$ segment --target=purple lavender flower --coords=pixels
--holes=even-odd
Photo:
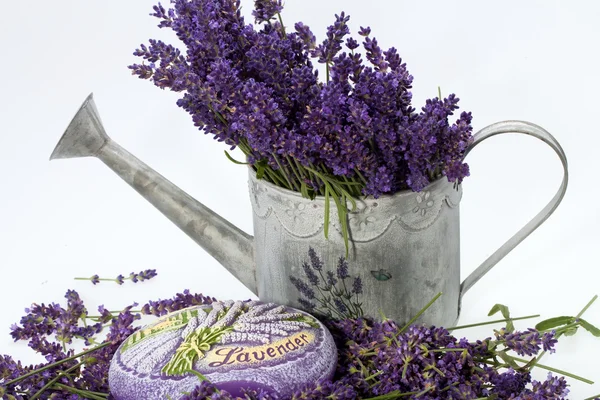
[[[531,356],[538,353],[540,350],[541,341],[540,334],[537,330],[531,328],[523,332],[514,332],[510,333],[505,331],[503,327],[495,336],[504,343],[506,347],[514,351],[518,354],[522,356],[526,355]]]
[[[132,282],[136,283],[139,281],[143,281],[151,279],[156,276],[157,276],[156,270],[154,269],[148,269],[137,273],[131,272],[129,278]]]
[[[317,307],[315,303],[303,298],[299,298],[298,301],[302,308],[309,312],[314,312]]]
[[[533,398],[538,399],[562,399],[569,393],[569,389],[567,387],[567,383],[564,377],[556,377],[549,373],[548,372],[548,377],[544,382],[534,381],[532,383],[532,388],[531,392],[534,394]]]
[[[142,314],[147,315],[163,316],[170,312],[176,311],[193,306],[212,304],[211,303],[217,300],[212,297],[208,297],[201,294],[191,294],[189,290],[187,289],[181,293],[177,293],[173,298],[169,299],[152,301],[152,300],[142,306],[141,311]]]
[[[326,380],[320,380],[320,381],[307,385],[306,387],[292,395],[291,400],[318,400],[328,398],[328,399],[345,400],[353,400],[358,398],[358,395],[352,386],[344,382],[333,382]]]
[[[304,50],[313,50],[316,46],[316,38],[308,26],[305,25],[301,22],[297,22],[295,25],[295,30],[304,45]]]
[[[555,351],[554,347],[558,341],[556,338],[556,334],[554,330],[553,331],[544,333],[541,339],[542,347],[544,351],[549,351],[550,353],[554,353]]]
[[[336,297],[336,298],[333,299],[335,306],[338,312],[343,315],[344,314],[348,311],[347,307],[342,301],[342,300]]]
[[[358,48],[359,46],[359,44],[354,38],[350,37],[346,40],[346,46],[352,51]]]
[[[330,286],[335,286],[337,283],[338,282],[333,272],[331,271],[327,271],[326,275],[327,277],[327,284]]]
[[[549,375],[545,381],[532,381],[526,368],[517,370],[494,367],[488,364],[496,355],[496,347],[503,344],[514,349],[522,349],[546,343],[549,350],[553,347],[555,340],[553,332],[541,335],[536,330],[508,333],[502,329],[497,334],[497,342],[490,338],[480,341],[470,342],[465,339],[457,339],[441,328],[414,325],[403,331],[395,321],[377,322],[364,318],[325,321],[336,340],[339,357],[335,381],[322,380],[310,384],[293,394],[292,399],[342,399],[371,398],[379,396],[393,397],[411,393],[423,393],[418,397],[426,399],[467,399],[492,397],[516,399],[561,399],[569,394],[565,378]],[[45,365],[25,366],[6,355],[0,355],[0,395],[7,398],[26,399],[43,388],[47,391],[42,398],[71,399],[101,394],[110,398],[107,376],[111,358],[121,343],[138,329],[134,324],[141,316],[133,311],[134,303],[115,316],[105,317],[100,325],[108,324],[109,333],[101,348],[94,349],[90,354],[30,376],[24,375]],[[77,292],[67,291],[67,308],[56,305],[34,305],[26,310],[27,315],[22,320],[23,326],[12,329],[20,339],[30,340],[30,346],[52,362],[74,356],[73,350],[63,351],[63,344],[49,341],[47,336],[58,330],[78,332],[82,315],[88,314]],[[190,294],[187,290],[168,301],[160,300],[144,306],[147,310],[162,314],[168,309],[179,309],[200,303],[210,303],[212,298]],[[234,400],[233,396],[225,390],[219,390],[208,381],[204,381],[182,399],[189,400],[208,398]],[[284,400],[275,395],[261,391],[245,390],[243,399],[248,400]],[[334,303],[341,313],[349,305],[337,297]],[[84,368],[75,369],[67,376],[59,376],[77,365],[78,359],[85,363]],[[48,382],[56,378],[63,386],[47,386]],[[101,315],[111,314],[100,306],[99,311]],[[49,322],[54,317],[62,322],[55,325]],[[306,306],[315,307],[315,303],[305,300]]]
[[[357,295],[362,294],[362,281],[360,277],[355,277],[353,283],[352,293],[357,294]]]
[[[283,7],[281,0],[255,0],[255,8],[252,14],[255,18],[257,23],[268,22],[272,19],[278,14],[282,11]]]
[[[337,53],[341,50],[344,36],[350,33],[349,29],[347,25],[350,17],[346,16],[344,12],[339,15],[335,15],[336,20],[334,24],[328,27],[327,32],[327,39],[312,52],[312,56],[318,58],[319,63],[329,63],[333,60]]]
[[[448,180],[460,183],[469,173],[468,165],[461,161],[471,140],[471,115],[463,112],[455,123],[448,120],[457,107],[458,99],[452,95],[445,99],[430,99],[418,114],[411,105],[412,78],[396,49],[381,50],[369,27],[360,29],[369,65],[365,65],[360,54],[353,54],[359,43],[349,36],[348,17],[344,12],[336,15],[334,24],[327,29],[326,39],[316,47],[316,37],[305,24],[295,23],[295,32],[287,34],[280,22],[271,21],[281,10],[281,0],[256,0],[253,15],[263,24],[260,31],[245,23],[236,0],[200,0],[191,3],[183,0],[174,0],[171,9],[155,6],[152,15],[160,20],[159,27],[173,29],[186,48],[184,52],[157,39],[141,46],[133,53],[147,62],[130,66],[132,73],[160,87],[183,93],[177,104],[190,114],[195,125],[232,148],[240,147],[253,167],[266,172],[262,178],[295,191],[308,188],[304,194],[310,197],[324,194],[323,179],[308,173],[308,168],[316,167],[343,186],[349,181],[353,184],[345,188],[352,196],[371,195],[375,197],[407,189],[420,191],[433,180],[446,176]],[[327,65],[327,81],[320,83],[310,56]],[[341,50],[344,41],[351,54]]]
[[[315,294],[314,290],[307,285],[303,280],[290,276],[290,280],[292,283],[301,294],[305,297],[310,300],[315,298]]]
[[[102,281],[111,281],[115,282],[121,286],[125,280],[130,280],[135,283],[139,281],[143,281],[151,279],[157,275],[156,270],[154,269],[148,269],[137,273],[131,272],[127,278],[122,275],[118,275],[115,279],[101,278],[96,274],[89,278],[76,277],[75,280],[89,280],[95,285]]]
[[[371,32],[371,28],[369,27],[364,28],[364,27],[361,26],[359,31],[359,35],[364,36],[369,36]]]
[[[530,374],[517,373],[511,367],[505,372],[493,375],[490,381],[494,386],[491,392],[503,398],[511,398],[511,396],[516,396],[523,392],[526,386],[531,380]]]
[[[323,263],[318,256],[315,251],[312,247],[309,247],[309,251],[308,252],[312,268],[316,270],[317,271],[321,271],[323,266]]]
[[[336,268],[337,276],[338,278],[343,280],[349,277],[350,276],[348,272],[348,264],[346,259],[342,257],[340,257],[338,261],[337,270]]]
[[[318,277],[312,269],[307,263],[302,263],[302,267],[307,278],[309,282],[312,286],[317,286],[319,282],[319,278]]]

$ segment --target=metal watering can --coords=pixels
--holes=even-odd
[[[459,315],[462,296],[497,263],[549,217],[561,201],[567,188],[568,172],[566,157],[559,143],[545,130],[531,123],[519,121],[504,121],[489,126],[476,133],[467,154],[478,144],[492,136],[505,133],[519,133],[533,136],[548,144],[558,155],[564,169],[563,180],[555,196],[536,216],[485,261],[461,283],[460,278],[459,204],[463,190],[443,177],[431,183],[421,192],[404,191],[377,199],[358,199],[356,211],[349,213],[347,221],[350,239],[349,257],[344,260],[345,248],[336,209],[330,206],[329,239],[324,238],[324,224],[325,198],[309,200],[296,193],[257,179],[251,168],[249,176],[250,197],[254,213],[254,236],[248,235],[193,198],[138,159],[107,136],[100,120],[92,95],[89,95],[71,122],[51,155],[50,159],[94,156],[102,161],[204,249],[262,300],[289,305],[335,317],[366,315],[377,318],[382,315],[400,322],[411,320],[439,291],[444,296],[429,308],[420,321],[429,324],[448,327],[455,324]]]

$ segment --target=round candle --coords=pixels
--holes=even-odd
[[[231,301],[225,301],[186,309],[172,313],[141,329],[124,341],[113,357],[109,372],[109,384],[111,393],[116,400],[163,400],[168,398],[177,399],[200,383],[198,372],[220,389],[226,390],[237,396],[242,395],[242,389],[260,389],[286,396],[308,384],[323,378],[332,378],[337,362],[337,351],[332,336],[324,325],[312,316],[300,310],[271,303]]]

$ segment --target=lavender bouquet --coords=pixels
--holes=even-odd
[[[319,44],[308,26],[298,21],[291,32],[282,22],[282,0],[255,0],[253,13],[258,30],[240,15],[240,0],[173,0],[171,9],[156,5],[152,14],[160,20],[159,27],[172,29],[185,46],[185,51],[154,39],[133,53],[146,61],[129,67],[135,75],[152,81],[156,86],[183,93],[177,104],[188,112],[196,126],[233,149],[238,147],[245,154],[247,163],[236,161],[225,151],[233,162],[251,165],[259,178],[312,199],[318,195],[335,201],[347,246],[348,236],[346,220],[348,202],[355,207],[354,198],[361,196],[378,196],[404,190],[420,191],[432,181],[445,176],[449,181],[459,183],[469,174],[468,165],[463,162],[464,153],[472,139],[471,114],[463,111],[453,124],[448,121],[457,109],[459,99],[453,94],[428,100],[419,113],[411,106],[412,78],[395,47],[383,52],[368,27],[359,29],[361,43],[349,35],[348,16],[343,12],[335,16],[335,23],[327,29],[326,39]],[[325,81],[320,81],[313,60],[325,65]],[[325,211],[326,227],[330,215]]]

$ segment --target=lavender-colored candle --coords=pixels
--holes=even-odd
[[[201,374],[218,387],[239,396],[244,388],[264,390],[286,396],[308,383],[333,376],[337,360],[337,350],[332,337],[324,325],[307,313],[288,307],[270,303],[229,301],[190,308],[170,314],[145,327],[127,339],[116,352],[111,363],[109,374],[110,391],[116,400],[151,400],[178,399],[186,392],[190,392],[199,382],[199,377],[193,371]]]

